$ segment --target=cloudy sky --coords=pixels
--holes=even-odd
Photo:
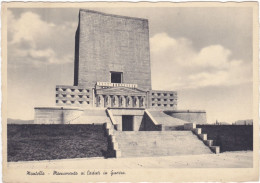
[[[220,121],[232,122],[239,119],[252,119],[252,82],[252,8],[203,8],[171,7],[165,8],[93,8],[90,9],[109,13],[149,19],[150,35],[150,47],[152,74],[152,89],[169,90],[178,90],[178,109],[197,109],[206,110],[209,123]],[[55,106],[55,85],[73,85],[73,74],[74,38],[78,20],[78,9],[56,8],[49,9],[45,8],[26,9],[22,8],[8,9],[8,117],[18,119],[33,119],[35,106]]]

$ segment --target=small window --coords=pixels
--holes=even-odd
[[[167,96],[167,93],[164,93],[164,96]]]
[[[170,104],[171,107],[173,107],[173,104]]]
[[[167,101],[167,99],[164,99],[164,101]]]
[[[122,72],[111,72],[111,83],[122,83]]]
[[[170,101],[173,101],[173,99],[170,99]]]
[[[161,99],[156,99],[159,101],[161,101]]]
[[[173,94],[170,94],[170,96],[173,96]]]
[[[153,106],[156,104],[152,103],[152,107]]]
[[[152,101],[154,101],[154,98],[152,98]]]
[[[168,104],[164,104],[165,108],[167,105]]]
[[[158,104],[158,106],[161,106],[161,104]]]
[[[154,93],[151,94],[154,96]]]
[[[162,94],[160,93],[156,94],[159,96]]]

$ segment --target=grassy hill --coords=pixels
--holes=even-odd
[[[7,127],[8,158],[8,161],[21,161],[44,160],[63,159],[74,158],[97,157],[105,157],[108,147],[108,139],[105,133],[103,125],[94,125],[90,124],[82,125],[42,125],[28,124],[24,125],[10,124]]]

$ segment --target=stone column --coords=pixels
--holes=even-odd
[[[130,96],[126,96],[126,106],[128,109],[131,105],[131,101],[129,100],[131,100]]]
[[[113,96],[111,95],[109,95],[109,107],[113,107]]]
[[[111,107],[114,107],[114,96],[112,95],[110,96],[111,100]]]
[[[117,103],[116,104],[117,100],[116,102],[116,96],[114,94],[111,99],[113,99],[111,101],[112,107],[116,107]]]
[[[104,96],[102,95],[100,95],[100,106],[98,107],[104,107]]]
[[[96,106],[99,107],[101,103],[101,99],[100,95],[97,95],[96,98]]]
[[[140,98],[139,105],[140,107],[144,107],[144,97],[141,96]]]
[[[95,105],[95,99],[96,101],[95,94],[95,90],[96,89],[92,88],[92,97],[90,95],[90,98],[92,98],[92,106],[94,107]],[[77,95],[76,94],[76,96],[77,96]]]
[[[111,99],[110,95],[107,95],[107,107],[111,107]]]
[[[139,96],[137,96],[136,99],[136,107],[139,108],[140,107],[139,102]]]
[[[120,96],[118,95],[114,96],[116,97],[116,107],[119,107],[120,105]]]
[[[133,96],[131,96],[132,104],[133,109],[135,106],[135,97]]]
[[[104,95],[104,107],[108,107],[108,95]]]
[[[138,107],[137,104],[137,98],[138,97],[134,96],[132,97],[133,105],[134,108]]]
[[[130,108],[133,107],[133,97],[131,96],[129,96],[130,102],[129,108],[130,106]]]
[[[123,96],[123,106],[126,107],[127,107],[127,96]]]
[[[122,108],[124,103],[123,102],[123,96],[119,96],[119,107],[121,107]]]

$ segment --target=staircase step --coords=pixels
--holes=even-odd
[[[136,157],[142,156],[140,157],[149,156],[161,156],[180,155],[184,154],[186,155],[191,154],[189,155],[196,154],[207,154],[212,153],[210,149],[190,131],[151,131],[143,132],[145,131],[131,132],[121,132],[115,131],[114,135],[115,135],[118,146],[121,152],[121,157],[131,157],[138,156]]]

